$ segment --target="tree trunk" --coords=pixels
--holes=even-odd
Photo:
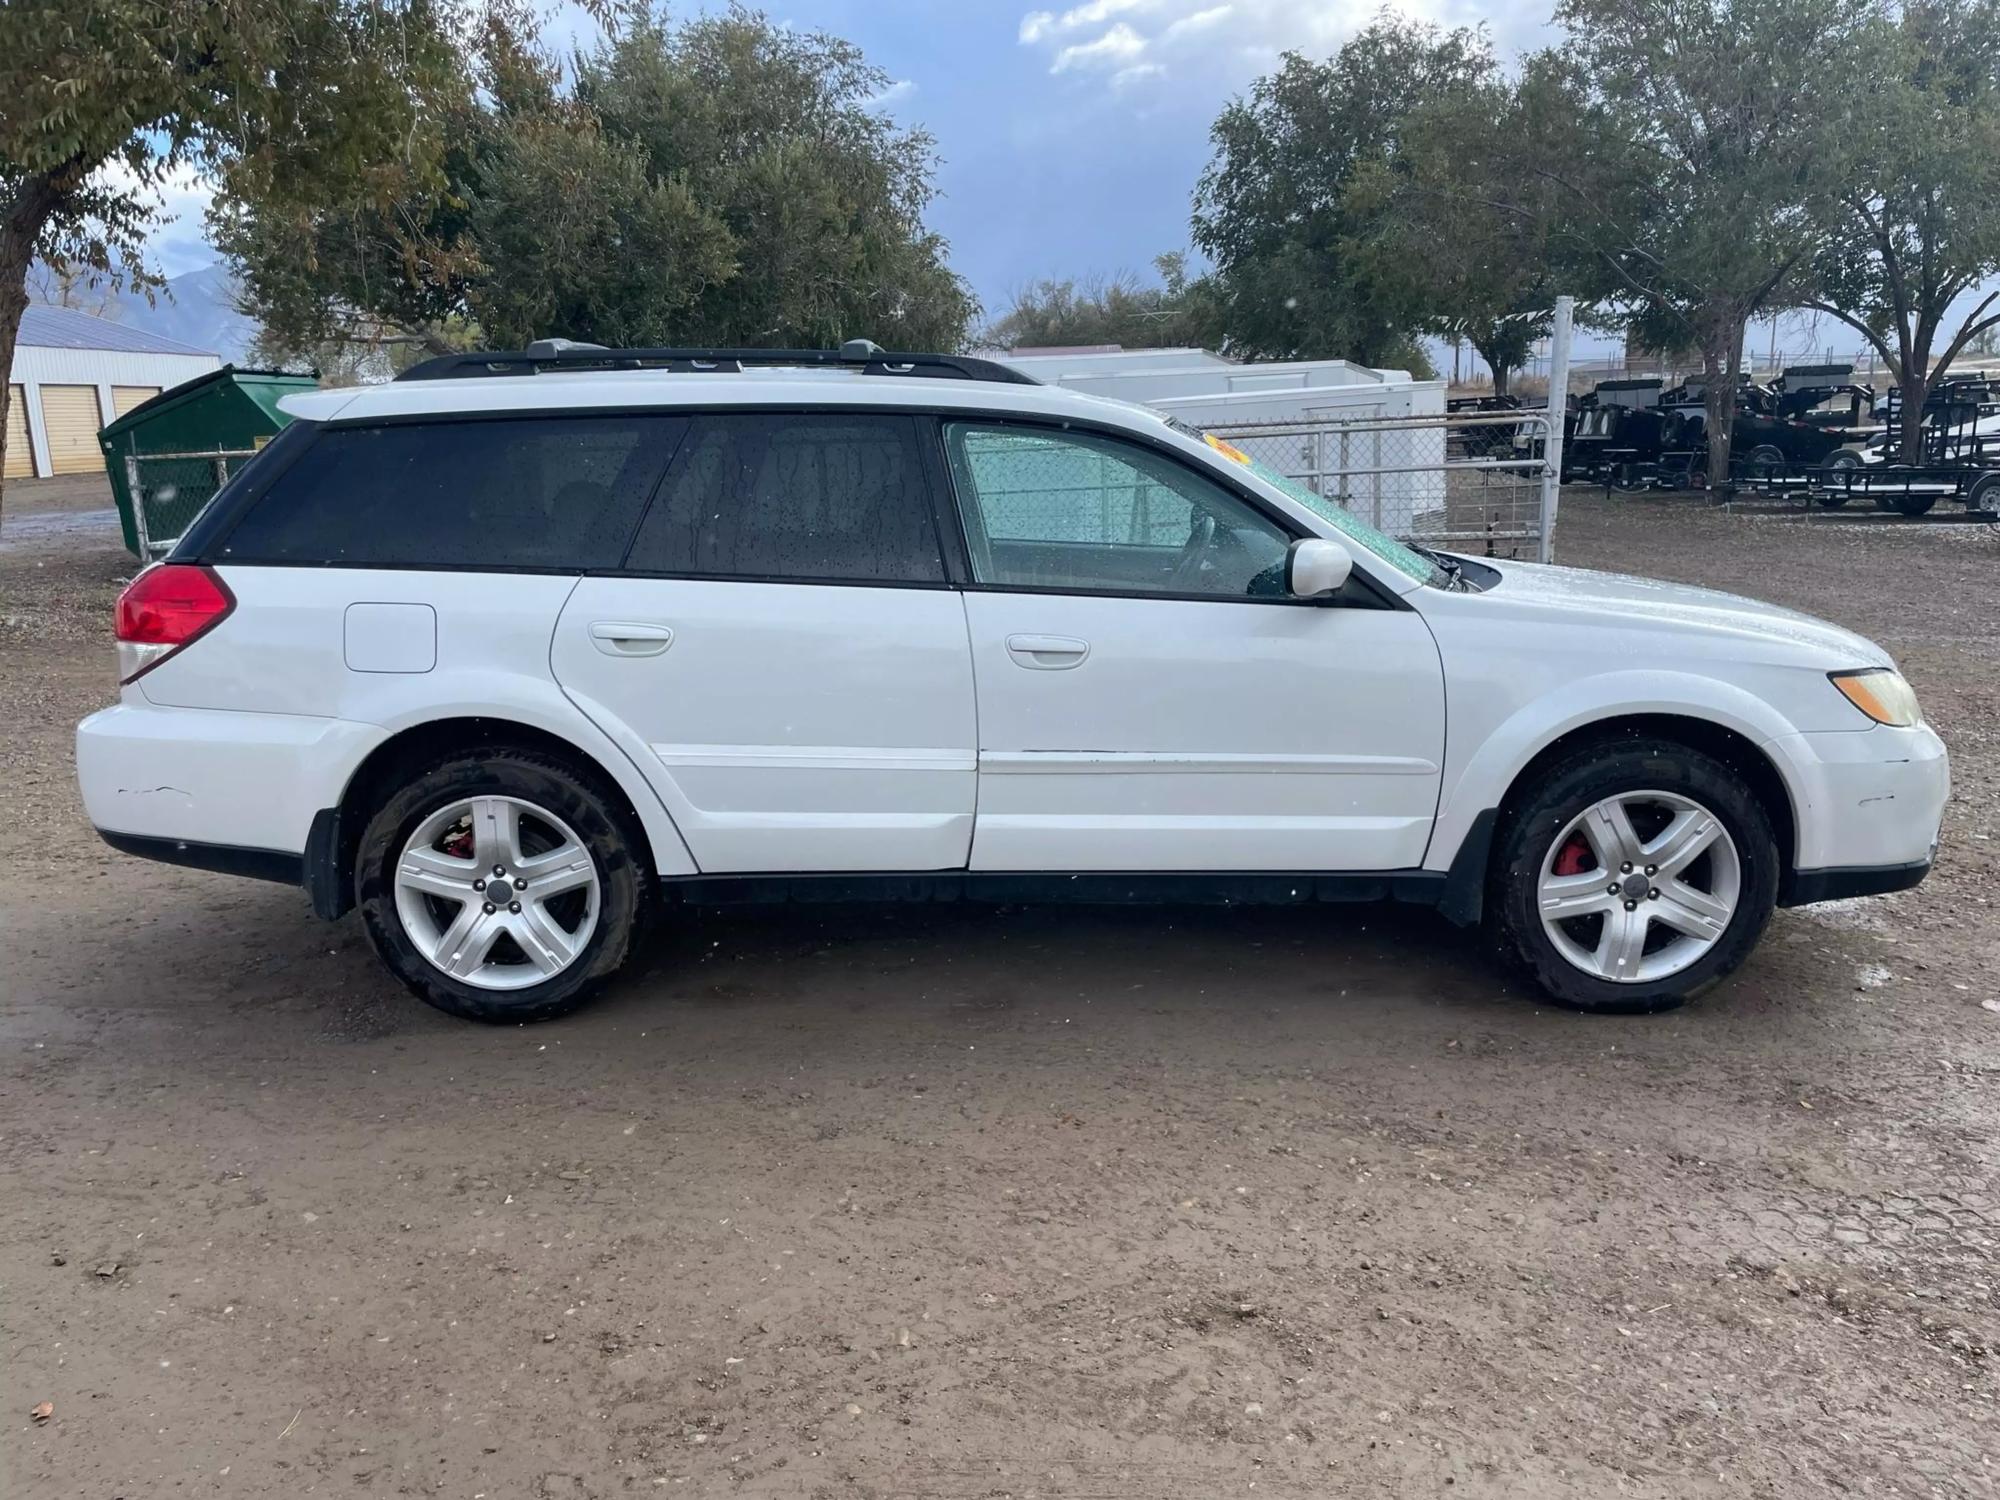
[[[1737,385],[1741,370],[1745,317],[1726,312],[1703,333],[1702,350],[1705,381],[1705,434],[1707,442],[1707,481],[1710,491],[1723,498],[1733,492],[1730,468],[1732,456],[1733,425],[1737,402]]]
[[[57,191],[50,174],[35,174],[23,180],[6,206],[4,218],[0,218],[0,519],[4,519],[4,471],[6,452],[6,420],[12,392],[12,362],[22,318],[28,304],[26,281],[44,225],[57,202]]]
[[[1922,421],[1930,381],[1923,362],[1907,361],[1898,380],[1901,403],[1897,451],[1902,462],[1914,465],[1922,463]]]
[[[1512,368],[1506,361],[1497,344],[1489,344],[1475,338],[1469,340],[1483,361],[1487,363],[1491,375],[1494,395],[1499,398],[1508,395],[1510,391]]]

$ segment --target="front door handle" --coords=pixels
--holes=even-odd
[[[674,638],[674,631],[666,625],[627,622],[601,621],[590,624],[588,632],[595,647],[605,654],[617,657],[642,657],[659,655],[668,649]]]
[[[1073,668],[1081,664],[1088,656],[1090,648],[1088,641],[1065,636],[1030,634],[1013,634],[1005,639],[1006,649],[1017,664],[1030,669],[1060,670]]]

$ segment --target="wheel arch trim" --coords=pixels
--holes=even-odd
[[[1808,782],[1780,743],[1798,730],[1767,702],[1742,689],[1708,678],[1677,672],[1630,671],[1589,678],[1523,705],[1491,732],[1454,778],[1448,778],[1424,868],[1450,870],[1484,810],[1498,809],[1503,815],[1522,777],[1552,749],[1586,735],[1624,730],[1671,734],[1676,723],[1691,725],[1698,734],[1724,732],[1757,756],[1783,790],[1786,806],[1769,809],[1780,834],[1782,860],[1786,870],[1807,863],[1811,845],[1798,809],[1812,805]]]
[[[320,810],[313,819],[305,852],[305,885],[320,916],[335,919],[353,906],[353,855],[366,814],[360,804],[371,799],[375,778],[406,754],[445,753],[455,743],[470,748],[512,740],[574,758],[609,782],[621,795],[645,835],[656,879],[698,874],[685,842],[657,793],[622,749],[558,694],[556,712],[547,712],[531,701],[514,700],[504,712],[493,712],[489,702],[464,701],[432,705],[432,712],[413,711],[389,717],[377,725],[387,733],[351,771],[334,806]]]

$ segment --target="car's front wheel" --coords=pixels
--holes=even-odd
[[[525,750],[496,748],[437,761],[388,795],[361,834],[356,861],[357,899],[371,943],[386,965],[418,996],[450,1014],[491,1023],[546,1020],[572,1010],[622,964],[631,944],[645,895],[644,879],[633,858],[633,837],[609,794],[563,762]]]
[[[1779,859],[1769,817],[1738,773],[1709,755],[1665,740],[1592,745],[1548,770],[1506,817],[1496,843],[1490,911],[1501,937],[1554,999],[1576,1008],[1611,1013],[1646,1013],[1677,1006],[1735,969],[1755,945],[1775,904]]]

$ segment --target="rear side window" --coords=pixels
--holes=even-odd
[[[514,568],[567,571],[616,567],[687,423],[680,417],[637,415],[463,420],[326,429],[232,530],[219,556],[237,562],[398,567]]]
[[[683,576],[866,583],[942,583],[944,572],[915,419],[903,416],[827,412],[823,414],[719,414],[696,418],[626,563],[629,570]]]

